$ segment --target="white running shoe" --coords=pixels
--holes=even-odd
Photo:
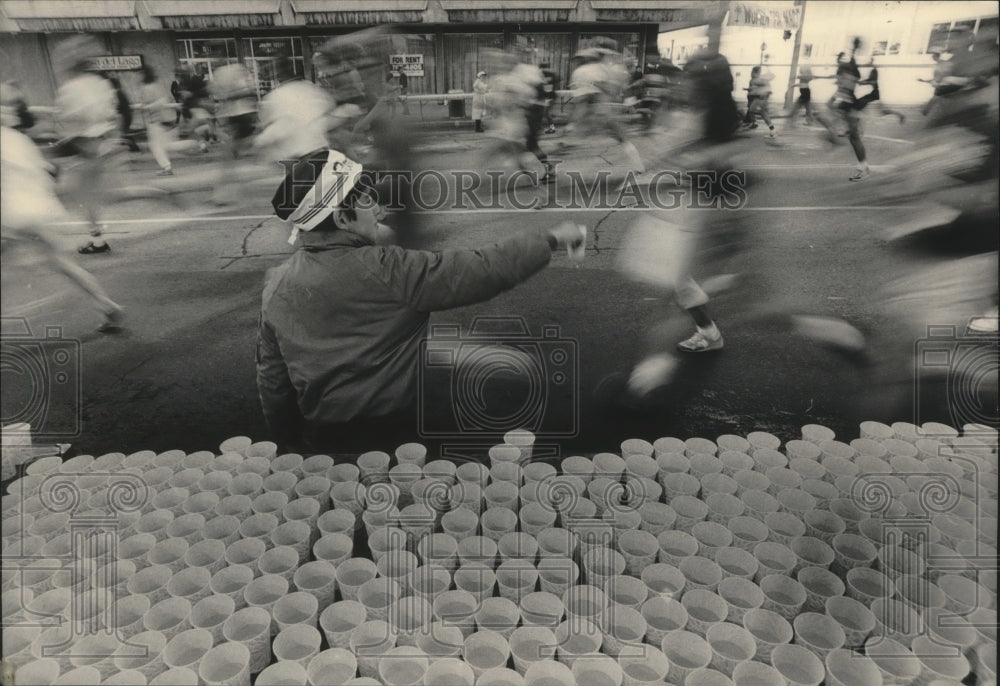
[[[667,385],[672,378],[679,364],[678,360],[673,356],[665,354],[659,354],[650,356],[641,361],[633,370],[628,381],[628,389],[636,396],[645,396],[660,387]]]

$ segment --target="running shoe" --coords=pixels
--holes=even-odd
[[[770,138],[775,138],[777,134],[774,128],[771,128],[768,135],[769,135]]]
[[[724,347],[723,338],[721,334],[716,338],[710,339],[701,332],[696,330],[694,334],[686,340],[682,341],[677,344],[678,349],[684,352],[705,352],[719,350]]]
[[[161,177],[174,176],[172,169],[166,168],[167,169],[162,169],[157,172],[156,176]]]
[[[628,380],[628,388],[631,393],[637,396],[645,396],[656,389],[667,385],[673,377],[678,366],[678,360],[674,357],[665,353],[648,357],[639,363],[632,372]]]
[[[850,177],[850,181],[858,181],[863,180],[869,177],[871,173],[869,169],[858,169],[854,175]]]
[[[983,316],[973,318],[969,323],[967,329],[969,333],[988,334],[996,334],[998,331],[998,316],[997,309],[995,308],[990,312]]]
[[[117,333],[121,332],[123,316],[121,309],[105,313],[105,320],[98,329],[98,332],[108,334]]]

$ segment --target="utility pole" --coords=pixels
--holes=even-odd
[[[784,106],[787,111],[791,108],[794,95],[794,89],[796,81],[803,28],[806,9],[806,0],[795,0],[795,6],[801,7],[799,22],[799,26],[795,33],[792,59]]]

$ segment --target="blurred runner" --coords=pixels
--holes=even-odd
[[[755,66],[751,72],[751,79],[748,91],[748,99],[747,128],[756,128],[756,117],[760,116],[769,128],[769,136],[773,139],[776,135],[775,128],[769,116],[769,99],[772,92],[771,82],[775,77],[773,73],[768,70],[764,71],[762,66]]]
[[[62,73],[65,79],[56,94],[56,109],[70,148],[77,154],[79,162],[75,169],[77,178],[75,201],[83,210],[93,240],[78,249],[81,254],[105,253],[111,250],[109,244],[101,238],[100,212],[105,202],[105,173],[120,149],[120,143],[115,135],[118,120],[117,99],[114,89],[108,80],[89,71],[90,59],[103,49],[89,36],[74,37],[65,40],[57,46],[54,60],[57,72]]]
[[[868,93],[861,97],[856,99],[855,108],[860,111],[864,109],[871,103],[877,103],[881,116],[893,115],[897,117],[901,126],[905,123],[905,116],[901,113],[892,109],[886,105],[881,99],[878,80],[878,70],[873,61],[869,65],[871,69],[868,77],[864,80],[860,81],[858,85],[865,86],[871,86],[872,90]]]
[[[812,69],[809,65],[803,65],[799,70],[797,87],[799,88],[799,97],[794,104],[788,116],[788,128],[794,128],[796,115],[802,109],[805,113],[805,122],[807,126],[812,124],[814,119],[818,119],[816,110],[812,103],[811,81],[818,79],[831,79],[835,77],[831,76],[814,76]]]
[[[599,47],[586,48],[575,56],[581,62],[571,75],[570,88],[573,92],[572,130],[585,136],[597,133],[609,134],[622,145],[623,152],[635,171],[642,173],[646,168],[641,156],[632,142],[628,140],[623,125],[618,119],[611,102],[620,102],[622,93],[629,76],[622,63],[621,54],[611,48],[614,42],[606,41]]]
[[[275,75],[278,85],[264,97],[261,104],[260,125],[261,130],[255,141],[264,158],[272,161],[293,160],[327,146],[327,132],[330,128],[335,104],[327,92],[315,84],[295,74],[292,59],[282,56],[275,62]]]
[[[479,71],[473,84],[472,110],[471,115],[475,125],[475,132],[480,133],[484,132],[483,121],[487,115],[487,96],[489,89],[486,71]]]
[[[847,136],[859,165],[855,174],[850,177],[850,181],[859,181],[870,177],[870,171],[866,151],[862,138],[862,125],[859,112],[856,106],[855,90],[862,77],[854,56],[860,47],[860,39],[855,37],[850,57],[839,59],[836,75],[837,89],[830,102],[831,106],[838,117],[846,126]],[[830,136],[836,143],[836,133],[829,123],[821,120],[826,126]]]
[[[178,91],[182,104],[181,110],[183,130],[198,142],[199,147],[202,152],[208,152],[208,142],[215,137],[213,120],[211,112],[215,109],[208,91],[208,87],[203,75],[195,71],[193,66],[185,64],[178,69]]]
[[[539,67],[541,71],[543,79],[542,86],[542,99],[544,104],[543,121],[547,126],[546,133],[553,133],[556,131],[552,111],[557,98],[560,82],[559,76],[551,69],[549,63],[541,63]]]
[[[257,114],[256,85],[248,69],[241,62],[221,66],[214,70],[209,90],[217,101],[216,116],[223,129],[230,153],[229,159],[224,161],[211,200],[215,205],[224,205],[233,201],[235,192],[240,186],[238,175],[233,173],[236,168],[235,162],[252,151],[253,139],[257,124]]]
[[[119,129],[122,141],[125,143],[131,152],[141,152],[131,132],[134,115],[132,106],[118,79],[114,77],[107,77],[115,91],[117,100],[117,109],[119,116]]]
[[[173,176],[172,165],[169,155],[171,151],[184,151],[191,152],[199,148],[198,143],[192,139],[178,140],[176,124],[178,104],[169,95],[165,86],[157,78],[154,70],[149,64],[142,65],[143,82],[141,93],[141,101],[136,108],[146,111],[146,126],[150,151],[160,168],[156,176]]]
[[[13,128],[20,123],[17,101],[5,99],[0,104],[0,196],[0,224],[3,240],[28,248],[40,254],[50,267],[63,274],[89,297],[104,319],[99,329],[103,333],[118,332],[122,318],[122,308],[109,297],[91,273],[81,267],[60,246],[57,237],[51,227],[55,223],[69,218],[55,193],[54,182],[55,167],[46,161],[31,139]]]

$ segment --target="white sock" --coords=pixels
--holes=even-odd
[[[721,335],[721,334],[714,321],[709,327],[705,327],[697,326],[697,331],[710,340],[717,340]]]

